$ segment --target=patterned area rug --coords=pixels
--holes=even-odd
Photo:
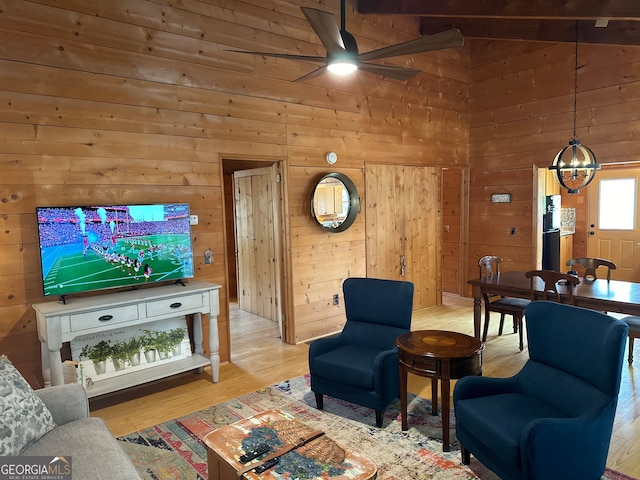
[[[211,431],[266,410],[276,408],[291,414],[315,429],[321,429],[332,439],[374,461],[378,467],[378,479],[389,480],[427,479],[432,480],[499,480],[497,476],[485,468],[473,458],[470,467],[460,465],[460,454],[454,430],[451,431],[451,452],[442,452],[440,417],[431,415],[431,402],[416,396],[409,396],[408,417],[409,430],[401,432],[399,401],[392,403],[386,410],[382,428],[375,428],[374,411],[332,398],[325,398],[323,411],[316,410],[314,397],[309,387],[308,376],[301,376],[182,417],[118,438],[136,466],[142,478],[152,480],[207,479],[206,448],[202,439]],[[608,470],[603,480],[635,480],[630,477]],[[451,415],[451,426],[455,429],[455,418]],[[268,478],[282,478],[275,475]]]

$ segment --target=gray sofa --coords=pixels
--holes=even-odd
[[[133,465],[102,419],[89,416],[89,405],[85,390],[79,384],[68,384],[34,391],[50,411],[57,426],[21,453],[25,456],[70,456],[72,460],[72,476],[74,480],[132,480],[141,478]]]

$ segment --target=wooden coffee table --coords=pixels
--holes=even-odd
[[[285,432],[281,429],[284,422],[288,431],[297,427],[310,428],[287,413],[275,409],[263,412],[230,425],[224,426],[208,434],[204,440],[207,447],[208,480],[237,480],[239,472],[252,465],[257,466],[262,463],[259,458],[245,464],[240,461],[240,456],[246,453],[243,447],[243,440],[257,434],[273,440],[272,452],[278,450],[278,443]],[[296,478],[303,480],[320,480],[336,478],[347,478],[355,480],[374,480],[377,475],[377,467],[372,461],[340,445],[323,435],[307,444],[308,451],[304,451],[304,446],[294,451],[306,458],[303,463],[313,462],[313,458],[322,457],[321,468],[325,471],[317,475],[301,476],[305,473],[297,473]],[[274,467],[261,474],[250,471],[244,474],[242,478],[254,480],[272,480],[290,478],[286,472],[280,475]],[[326,458],[341,458],[340,463],[334,463]],[[278,436],[270,435],[269,431],[278,430]],[[283,456],[283,466],[287,464]],[[320,444],[313,442],[325,442]],[[335,468],[329,469],[330,465]]]
[[[442,381],[442,423],[443,451],[450,452],[449,423],[450,401],[450,379],[457,379],[470,375],[482,375],[482,351],[484,347],[479,339],[456,332],[433,330],[419,330],[400,335],[396,340],[399,356],[400,391],[402,430],[407,430],[407,384],[409,372],[421,376],[431,378],[432,390],[432,415],[438,415],[438,380]]]

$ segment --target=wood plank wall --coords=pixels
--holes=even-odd
[[[365,211],[347,233],[328,235],[312,224],[308,203],[313,180],[330,169],[324,159],[326,151],[335,150],[340,158],[332,169],[348,174],[364,193],[363,172],[367,160],[394,164],[463,165],[468,164],[469,47],[389,60],[392,64],[416,67],[425,73],[404,83],[363,74],[340,80],[326,76],[295,84],[291,81],[313,69],[311,64],[234,53],[227,50],[240,49],[318,55],[325,53],[300,11],[299,6],[319,7],[339,15],[339,0],[219,0],[176,2],[165,0],[38,0],[3,2],[0,12],[0,159],[3,173],[0,188],[0,292],[0,352],[9,355],[35,386],[40,383],[40,355],[32,303],[42,301],[34,207],[39,206],[110,202],[139,203],[174,201],[188,202],[201,221],[193,228],[197,279],[222,284],[220,326],[222,361],[229,359],[224,193],[221,164],[223,158],[283,161],[285,187],[288,313],[298,342],[340,329],[343,312],[331,306],[331,297],[347,276],[365,274]],[[365,51],[418,37],[417,18],[356,15],[353,0],[347,1],[347,26]],[[211,248],[215,255],[214,265],[204,265],[204,251]]]
[[[484,254],[500,255],[505,259],[504,270],[522,270],[534,267],[534,230],[536,206],[531,204],[534,193],[535,167],[548,167],[556,154],[573,136],[574,45],[499,41],[475,41],[471,43],[470,146],[471,177],[469,235],[468,277],[477,277],[477,259]],[[580,45],[578,61],[577,138],[594,151],[601,163],[637,161],[640,156],[640,136],[636,135],[640,115],[640,47],[592,45]],[[572,198],[563,198],[564,205],[578,207],[578,223],[574,240],[574,254],[585,254],[587,229],[586,202],[587,189]],[[490,204],[491,193],[511,192],[513,201],[509,204]],[[516,227],[516,234],[511,236],[511,227]]]

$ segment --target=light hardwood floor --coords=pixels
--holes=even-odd
[[[208,368],[201,374],[185,374],[107,397],[91,401],[91,415],[104,418],[114,435],[119,436],[196,411],[286,379],[308,373],[307,358],[308,344],[288,345],[280,341],[276,324],[232,308],[231,315],[231,363],[221,365],[219,382],[213,385]],[[625,362],[618,408],[608,461],[608,467],[640,479],[640,387],[636,386],[639,376]],[[527,349],[520,353],[517,347],[517,335],[511,332],[511,324],[505,325],[505,332],[501,337],[497,336],[499,316],[493,315],[488,339],[483,356],[483,376],[508,377],[519,371],[527,358]],[[473,334],[472,299],[445,294],[443,305],[414,312],[412,329],[443,329]],[[409,390],[426,398],[431,398],[430,382],[426,379],[409,374]],[[640,363],[640,353],[635,361]]]

